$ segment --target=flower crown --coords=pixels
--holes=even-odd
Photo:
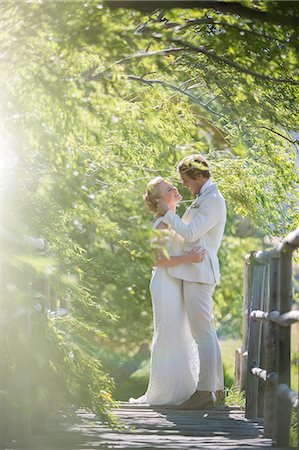
[[[191,169],[189,168],[194,168],[199,170],[211,172],[211,170],[209,166],[200,161],[198,161],[196,156],[191,155],[191,156],[186,157],[183,161],[184,165],[186,165],[189,167],[182,171],[187,171]]]

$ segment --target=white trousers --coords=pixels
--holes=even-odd
[[[186,311],[189,321],[192,335],[198,346],[200,366],[200,370],[197,390],[204,391],[209,391],[213,392],[217,390],[223,390],[224,386],[223,375],[223,370],[221,352],[216,332],[214,327],[213,308],[213,301],[212,296],[215,289],[215,285],[203,283],[183,281],[183,293]]]

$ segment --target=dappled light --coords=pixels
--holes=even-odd
[[[244,257],[258,250],[269,253],[299,226],[298,170],[299,164],[299,99],[298,36],[299,6],[297,2],[255,1],[190,2],[74,1],[12,1],[0,3],[1,41],[0,241],[1,255],[0,344],[0,449],[12,449],[99,448],[117,448],[119,431],[125,448],[146,446],[151,434],[156,436],[151,447],[186,448],[188,438],[194,448],[214,448],[221,433],[225,438],[221,446],[243,445],[242,435],[251,449],[271,445],[272,435],[262,440],[261,405],[256,423],[249,425],[244,416],[246,401],[244,374],[247,359],[246,272],[244,277]],[[153,228],[157,213],[158,200],[151,198],[153,215],[143,199],[149,181],[161,177],[182,197],[172,212],[181,218],[187,210],[200,215],[200,189],[192,190],[176,166],[185,157],[200,154],[207,158],[215,195],[224,201],[208,204],[205,222],[222,213],[217,249],[215,236],[199,242],[207,253],[183,264],[207,267],[209,278],[195,282],[217,286],[213,295],[213,322],[219,340],[224,370],[224,392],[213,412],[160,411],[128,402],[130,398],[138,399],[146,392],[153,362],[154,305],[150,283],[157,264],[192,253],[194,245],[187,242],[181,254],[171,254],[171,224],[163,222],[168,231]],[[290,379],[284,378],[294,395],[298,394],[299,324],[291,326]],[[299,265],[294,243],[293,263],[286,310],[297,316],[299,300]],[[294,447],[298,441],[298,404],[292,418],[290,442]],[[173,334],[172,347],[177,350],[183,341],[178,331]],[[140,424],[136,440],[128,427]],[[175,317],[174,308],[168,307],[164,317]],[[171,442],[159,437],[159,430],[164,435],[171,432]],[[225,425],[213,431],[218,416]],[[221,277],[218,281],[217,250]],[[241,432],[236,436],[239,419]]]

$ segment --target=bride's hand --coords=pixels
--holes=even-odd
[[[190,262],[195,263],[202,262],[205,256],[206,251],[200,247],[195,247],[189,252]]]

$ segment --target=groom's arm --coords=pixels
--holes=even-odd
[[[200,238],[216,225],[223,211],[223,207],[222,202],[218,201],[217,202],[213,201],[200,206],[200,210],[191,221],[191,222],[187,224],[182,221],[175,213],[169,210],[166,213],[163,218],[163,222],[167,224],[185,239],[186,241],[191,242],[197,241]]]

